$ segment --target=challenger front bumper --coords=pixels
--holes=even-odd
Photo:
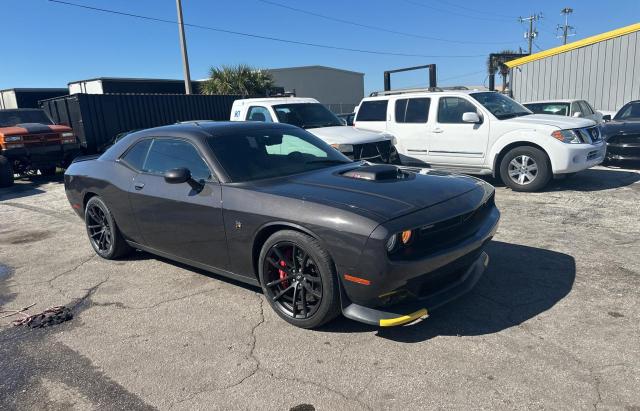
[[[348,318],[368,324],[384,327],[402,325],[428,316],[431,311],[464,294],[471,290],[482,276],[489,262],[489,256],[483,251],[478,258],[469,266],[457,280],[446,287],[438,290],[429,295],[407,302],[396,304],[390,307],[378,308],[371,308],[356,304],[351,304],[343,309],[343,314]]]

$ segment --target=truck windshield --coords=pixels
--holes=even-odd
[[[303,128],[314,128],[338,126],[342,126],[343,124],[336,115],[327,109],[324,105],[317,103],[301,103],[297,104],[284,104],[272,106],[280,123],[291,124]]]
[[[533,103],[525,104],[525,106],[535,114],[545,114],[566,116],[570,115],[569,114],[570,103],[554,102],[548,102],[546,103]]]
[[[512,99],[497,92],[481,92],[471,94],[472,99],[473,98],[481,104],[487,109],[497,118],[501,120],[516,117],[528,115],[532,114],[532,112]]]
[[[40,110],[0,110],[0,127],[11,127],[20,124],[33,123],[37,123],[50,125],[54,124],[44,111]]]

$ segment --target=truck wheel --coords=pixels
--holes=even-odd
[[[0,187],[9,187],[13,185],[14,179],[14,173],[12,165],[10,160],[4,156],[0,156]]]
[[[547,185],[552,176],[550,164],[548,158],[544,152],[536,148],[527,146],[521,146],[510,150],[503,158],[500,164],[500,175],[503,183],[514,191],[529,192],[534,192],[540,190]]]
[[[39,170],[42,176],[53,176],[56,174],[57,168],[56,166],[52,166],[50,167],[40,168]]]

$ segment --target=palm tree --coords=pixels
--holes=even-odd
[[[201,93],[206,94],[247,95],[267,95],[269,91],[274,85],[274,81],[271,74],[263,70],[257,69],[245,64],[240,64],[236,66],[232,66],[210,67],[209,78],[201,86]]]

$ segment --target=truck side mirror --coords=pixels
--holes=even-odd
[[[476,112],[465,112],[462,117],[462,121],[468,123],[473,123],[478,124],[482,122],[482,121],[479,116]]]
[[[582,113],[583,112],[578,111],[574,113],[573,116],[573,117],[578,118],[583,116]]]

